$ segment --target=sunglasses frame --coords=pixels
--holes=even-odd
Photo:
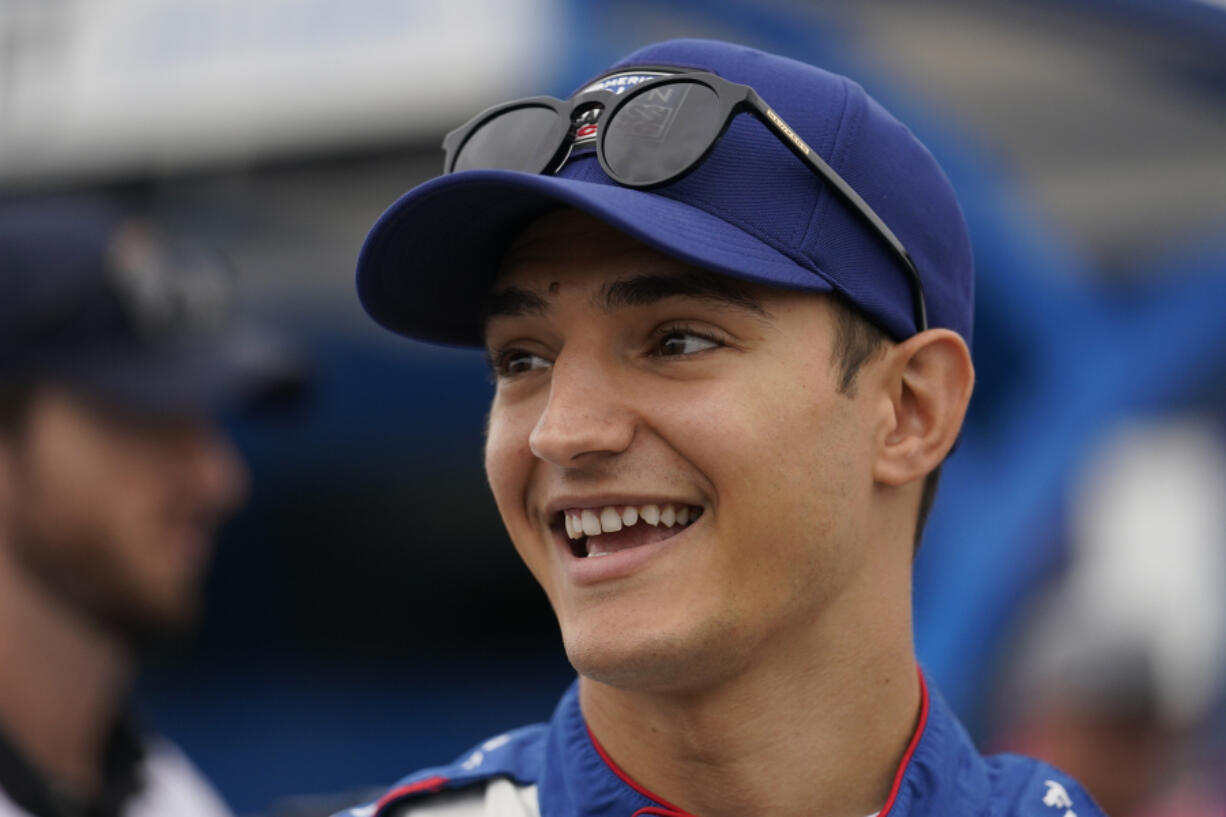
[[[575,115],[590,109],[599,109],[595,153],[604,172],[620,185],[636,189],[648,190],[680,180],[701,164],[714,148],[737,114],[748,112],[752,114],[819,177],[833,188],[885,242],[906,271],[912,295],[913,314],[917,333],[929,329],[922,279],[910,255],[892,230],[843,178],[819,155],[749,86],[731,82],[709,72],[685,72],[669,74],[646,80],[620,93],[599,89],[577,94],[566,101],[547,96],[523,98],[490,107],[447,135],[443,142],[445,157],[444,174],[452,173],[463,149],[473,135],[492,120],[513,110],[536,107],[549,109],[556,114],[556,123],[541,144],[558,146],[548,155],[543,151],[539,161],[540,169],[523,171],[538,174],[554,174],[566,163],[575,144]],[[605,142],[612,129],[603,126],[614,119],[635,98],[654,89],[677,83],[699,84],[713,91],[720,106],[721,125],[713,134],[707,147],[683,168],[660,179],[638,182],[620,177],[606,161]],[[676,71],[672,68],[647,68],[640,69],[647,73],[656,70]]]

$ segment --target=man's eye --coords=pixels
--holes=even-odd
[[[722,346],[722,342],[715,338],[700,332],[686,329],[670,329],[663,333],[658,341],[656,349],[659,356],[684,356],[693,354]]]
[[[534,370],[549,367],[549,361],[539,355],[521,349],[511,349],[503,352],[497,356],[493,367],[495,375],[499,377],[509,377],[525,373]]]

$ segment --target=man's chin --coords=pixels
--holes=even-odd
[[[613,634],[564,634],[564,642],[568,658],[578,673],[585,678],[626,691],[661,693],[680,693],[693,692],[717,682],[732,669],[727,652],[708,639],[658,632],[630,634],[624,631]]]
[[[97,619],[105,629],[134,652],[144,654],[169,650],[185,642],[197,631],[201,618],[201,600],[197,591],[172,600],[147,601],[143,604],[130,603],[98,611]]]

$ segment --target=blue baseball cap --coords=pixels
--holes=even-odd
[[[167,242],[148,224],[129,217],[111,203],[102,199],[60,197],[6,202],[0,208],[0,382],[56,382],[144,416],[196,416],[300,392],[306,371],[298,355],[283,341],[260,328],[235,324],[230,318],[230,275],[220,256],[203,248]]]
[[[670,256],[731,277],[796,290],[838,293],[897,340],[916,332],[912,293],[904,267],[874,230],[753,115],[737,116],[706,158],[685,177],[648,191],[620,186],[604,173],[593,151],[577,151],[553,176],[486,168],[449,173],[416,187],[392,204],[371,229],[358,257],[357,288],[364,309],[382,326],[407,336],[443,344],[482,345],[481,307],[507,245],[531,220],[559,206],[580,209]],[[930,326],[950,328],[971,343],[973,313],[973,260],[966,224],[948,179],[920,141],[852,80],[810,65],[734,44],[699,40],[674,40],[643,47],[580,89],[602,87],[617,91],[664,71],[705,71],[753,88],[877,213],[910,253],[922,281]]]

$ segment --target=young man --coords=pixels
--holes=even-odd
[[[537,98],[492,108],[446,138],[447,174],[408,193],[381,218],[362,249],[357,280],[364,307],[382,325],[413,338],[486,347],[497,381],[485,452],[489,481],[512,542],[552,602],[578,679],[549,723],[491,738],[453,765],[420,772],[352,815],[775,816],[1098,815],[1098,809],[1076,783],[1054,769],[1020,757],[984,759],[917,668],[911,636],[911,562],[940,464],[955,443],[971,392],[972,262],[965,225],[948,182],[919,141],[852,82],[808,65],[719,42],[675,41],[642,48],[564,102]]]
[[[128,692],[139,656],[149,645],[189,628],[198,616],[202,575],[209,560],[215,526],[239,504],[247,488],[245,467],[210,418],[220,406],[293,384],[297,374],[281,350],[244,341],[224,320],[226,288],[222,272],[208,257],[173,252],[140,225],[98,200],[11,202],[0,209],[0,554],[0,817],[220,817],[228,812],[215,793],[174,746],[139,729],[127,710]]]

